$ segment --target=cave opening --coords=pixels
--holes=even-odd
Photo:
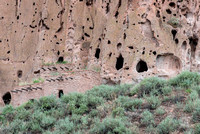
[[[173,36],[173,41],[175,39],[177,32],[177,31],[173,29],[171,32]]]
[[[173,2],[171,2],[170,1],[169,6],[175,8],[176,6],[177,5]]]
[[[166,11],[169,15],[170,14],[173,12],[169,9],[166,9]]]
[[[191,55],[194,59],[195,57],[196,46],[198,45],[198,40],[199,40],[197,36],[193,35],[195,36],[193,36],[189,38],[189,42],[191,49]]]
[[[118,43],[117,45],[117,49],[120,49],[122,47],[122,43]]]
[[[10,92],[8,92],[4,94],[2,98],[4,102],[5,105],[9,105],[11,101],[11,96]]]
[[[58,97],[61,98],[64,94],[63,90],[59,90]]]
[[[61,62],[64,62],[64,57],[59,57],[58,60],[59,64]]]
[[[100,51],[102,51],[98,48],[97,47],[95,54],[95,56],[98,60],[100,56]]]
[[[124,59],[121,54],[120,55],[117,59],[116,65],[116,69],[119,70],[122,68],[123,68],[124,60]]]
[[[184,50],[186,50],[187,46],[187,42],[185,41],[183,41],[181,48]]]
[[[21,78],[23,73],[22,70],[18,70],[17,73],[18,78]]]
[[[148,67],[146,62],[142,60],[140,60],[136,66],[136,70],[139,74],[140,73],[148,71]]]

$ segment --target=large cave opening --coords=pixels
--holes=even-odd
[[[164,53],[166,54],[158,55],[157,54],[156,61],[156,65],[157,69],[161,71],[161,70],[166,73],[167,73],[167,75],[171,74],[175,74],[178,73],[181,68],[181,61],[178,57],[171,53]]]
[[[136,70],[139,74],[140,73],[148,71],[148,67],[146,62],[142,60],[140,60],[136,66]]]
[[[2,98],[4,102],[5,105],[9,105],[11,101],[11,96],[10,92],[8,92],[4,94]]]
[[[122,68],[123,68],[124,60],[123,56],[120,54],[120,55],[117,59],[116,65],[116,69],[119,70]]]

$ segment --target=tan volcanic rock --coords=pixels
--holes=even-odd
[[[200,56],[199,33],[200,25],[199,0],[15,0],[7,0],[0,3],[0,92],[2,97],[8,92],[12,90],[22,82],[30,83],[35,78],[43,77],[42,68],[46,63],[55,63],[58,61],[66,61],[72,65],[71,69],[75,71],[85,69],[101,71],[99,78],[93,86],[87,86],[90,88],[101,83],[107,84],[120,83],[131,83],[136,82],[146,77],[157,76],[167,78],[174,76],[183,70],[200,71]],[[3,105],[3,98],[0,102]],[[48,76],[45,75],[45,81]],[[74,91],[80,91],[79,89]]]

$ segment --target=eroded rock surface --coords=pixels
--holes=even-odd
[[[174,76],[183,70],[200,71],[200,47],[199,43],[200,15],[199,9],[200,5],[200,0],[14,0],[7,0],[0,3],[0,84],[0,95],[5,97],[6,93],[12,90],[22,82],[30,82],[35,78],[41,77],[45,74],[41,73],[43,66],[47,64],[66,61],[73,66],[72,70],[95,70],[100,73],[98,82],[110,84],[116,83],[137,82],[145,77],[154,76],[164,77],[166,78]]]

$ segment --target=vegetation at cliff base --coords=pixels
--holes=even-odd
[[[54,96],[43,97],[38,100],[32,100],[16,108],[10,105],[8,105],[1,109],[0,114],[0,134],[25,134],[29,133],[34,134],[86,134],[84,133],[93,134],[140,134],[144,133],[153,134],[166,134],[175,133],[196,134],[200,134],[200,97],[199,99],[200,91],[200,75],[197,73],[185,71],[176,77],[169,80],[165,80],[155,77],[145,79],[136,85],[130,85],[126,84],[113,86],[105,85],[97,86],[83,94],[81,93],[73,93],[57,98]]]

